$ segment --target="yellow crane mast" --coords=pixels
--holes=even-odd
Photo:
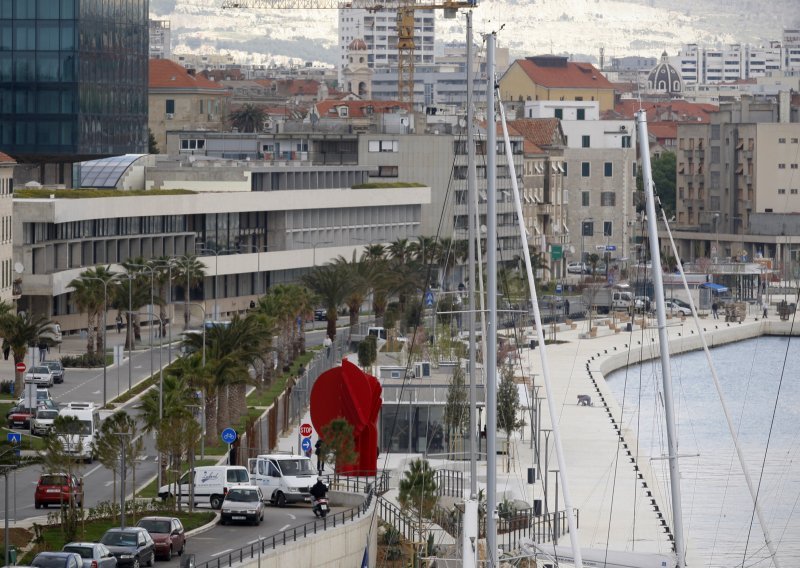
[[[429,2],[413,0],[352,0],[348,1],[336,0],[225,0],[222,8],[269,9],[364,9],[372,11],[394,9],[398,12],[396,22],[398,38],[398,97],[401,102],[413,103],[415,54],[416,47],[414,39],[414,18],[416,10],[444,10],[445,18],[455,18],[458,9],[477,7],[477,0],[441,0],[437,2]]]

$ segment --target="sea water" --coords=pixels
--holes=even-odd
[[[782,567],[800,567],[800,338],[765,337],[714,348],[710,352],[720,380],[722,392],[732,418],[762,510]],[[698,351],[672,358],[671,363],[678,435],[684,526],[690,548],[705,567],[772,566],[761,530],[704,353]],[[653,494],[666,512],[670,510],[666,435],[660,362],[652,361],[613,372],[606,379],[623,411],[625,426],[638,433],[640,460],[648,460],[658,484]]]

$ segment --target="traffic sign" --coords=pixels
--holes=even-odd
[[[555,290],[556,294],[562,294],[563,290],[562,284],[557,284]]]
[[[225,428],[221,434],[222,441],[227,444],[232,444],[236,441],[237,437],[237,432],[232,428]]]
[[[616,251],[616,246],[614,245],[607,245],[605,248],[606,251]]]
[[[551,260],[561,260],[563,257],[563,245],[551,245],[550,250]]]
[[[308,423],[303,423],[300,427],[300,432],[301,436],[305,437],[309,437],[312,435],[313,431],[312,425]]]
[[[432,307],[434,302],[434,296],[432,291],[428,291],[425,293],[425,297],[424,299],[426,307]]]
[[[312,438],[306,437],[302,439],[301,444],[301,448],[303,452],[307,452],[311,451],[312,446],[311,439]]]
[[[23,436],[19,433],[7,433],[7,441],[11,443],[12,444],[17,445],[21,444],[21,436]]]
[[[26,370],[26,364],[23,362],[17,362],[15,366],[16,371],[20,373],[24,373]]]

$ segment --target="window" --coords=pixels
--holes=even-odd
[[[165,112],[168,114],[174,114],[175,112],[175,101],[172,99],[166,99]]]
[[[204,149],[205,144],[205,140],[201,139],[181,139],[181,150],[187,150]]]
[[[590,163],[588,162],[582,162],[581,165],[581,173],[582,177],[590,177]]]
[[[582,147],[585,148],[589,148],[590,146],[590,136],[588,135],[583,135],[582,138]]]
[[[585,237],[592,237],[593,235],[593,221],[583,221],[582,224],[582,236]]]
[[[787,190],[779,188],[777,191],[778,194],[781,195],[785,195],[786,191]]]
[[[616,205],[616,196],[615,192],[611,191],[606,191],[601,193],[601,206],[612,206],[612,207]]]
[[[582,191],[581,194],[582,202],[582,206],[585,207],[589,207],[590,205],[590,192],[588,191]]]
[[[798,194],[798,189],[796,188],[794,188],[790,190],[790,192],[791,194],[796,195]]]
[[[562,119],[563,119],[563,109],[561,108],[557,108],[554,110],[554,114],[555,118]]]
[[[791,143],[796,144],[798,143],[798,138],[791,138]]]
[[[568,162],[565,161],[561,163],[562,169],[562,170],[564,177],[567,177],[567,172],[568,170],[567,165],[568,167]]]
[[[779,163],[778,165],[778,169],[786,169],[786,164],[784,163]]]
[[[577,109],[577,120],[585,120],[585,109]]]
[[[784,144],[786,143],[786,138],[779,138],[777,143]]]
[[[604,165],[604,176],[607,177],[612,177],[613,175],[613,164],[610,162],[605,162]]]
[[[395,178],[399,176],[398,170],[399,170],[398,166],[379,166],[378,173],[378,177],[393,177]]]
[[[793,163],[792,165],[791,163],[791,169],[798,169],[798,165],[797,163]]]
[[[393,140],[370,140],[368,144],[368,152],[399,152],[399,141]]]
[[[621,147],[624,148],[631,148],[631,136],[629,135],[627,136],[622,136],[621,139]]]
[[[612,236],[613,224],[613,222],[609,221],[604,221],[603,226],[603,236],[609,237]]]

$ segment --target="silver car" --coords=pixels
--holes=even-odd
[[[59,415],[59,411],[45,407],[41,407],[37,409],[35,416],[31,421],[31,435],[35,435],[44,436],[51,432],[53,428],[55,418]]]
[[[42,364],[32,367],[25,376],[25,383],[30,383],[47,388],[53,387],[54,381],[54,375],[51,369],[47,366]]]
[[[229,522],[249,522],[254,525],[259,525],[263,519],[264,498],[260,487],[251,485],[242,485],[230,488],[224,499],[221,510],[221,524],[226,524]]]
[[[100,543],[92,542],[73,542],[64,546],[62,550],[66,552],[70,552],[80,554],[82,561],[82,568],[116,568],[117,564],[117,560],[106,546]]]

